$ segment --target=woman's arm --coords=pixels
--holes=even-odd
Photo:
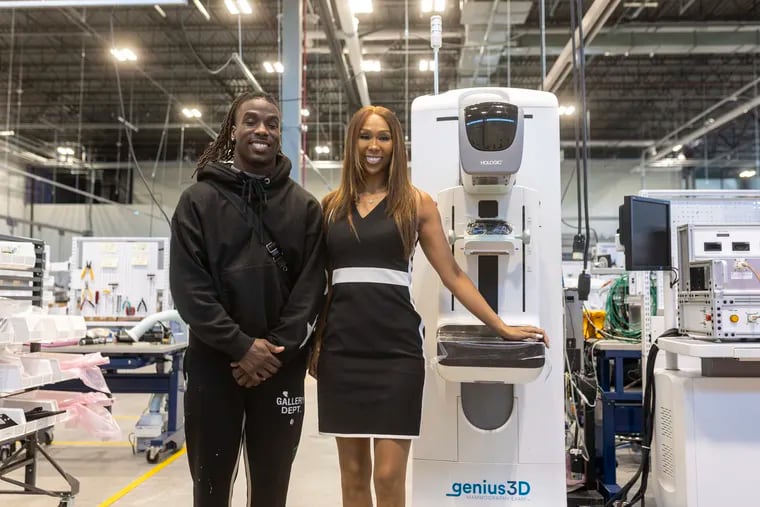
[[[475,316],[505,339],[510,340],[535,339],[540,338],[548,347],[549,341],[543,329],[532,326],[507,326],[488,304],[468,276],[457,264],[443,230],[440,216],[436,204],[428,194],[418,190],[418,234],[421,247],[428,260],[440,277],[442,282],[463,305]]]

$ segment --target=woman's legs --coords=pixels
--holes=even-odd
[[[377,507],[405,507],[406,490],[405,483],[408,459],[411,441],[407,439],[375,439],[374,444],[375,457],[374,474],[374,483],[377,502]]]
[[[372,507],[371,488],[372,465],[369,438],[348,438],[336,437],[341,475],[343,507]]]

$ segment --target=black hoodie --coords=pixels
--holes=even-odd
[[[239,361],[257,338],[265,338],[277,345],[285,345],[285,351],[277,356],[285,363],[307,344],[323,302],[325,287],[324,251],[322,229],[322,213],[319,201],[289,178],[291,161],[279,154],[275,170],[270,178],[257,178],[231,168],[230,164],[210,163],[198,172],[198,181],[182,193],[173,217],[170,256],[170,284],[175,305],[182,317],[190,326],[189,346],[202,348],[206,345],[225,354],[230,360]],[[282,272],[262,244],[261,229],[262,222],[282,251],[289,270]],[[250,205],[257,213],[246,216]],[[225,196],[217,187],[224,188]]]

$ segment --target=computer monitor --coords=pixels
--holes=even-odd
[[[667,201],[636,196],[625,196],[624,203],[619,209],[620,240],[625,250],[625,268],[629,271],[663,271],[672,269],[671,250],[670,215],[670,203]]]

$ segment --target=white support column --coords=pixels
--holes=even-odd
[[[282,61],[284,68],[282,79],[281,107],[282,117],[282,152],[292,161],[291,177],[297,182],[302,184],[302,142],[301,119],[302,97],[302,68],[303,12],[301,0],[284,0],[282,4],[282,33],[289,35],[282,37]],[[296,38],[293,34],[300,34]]]

